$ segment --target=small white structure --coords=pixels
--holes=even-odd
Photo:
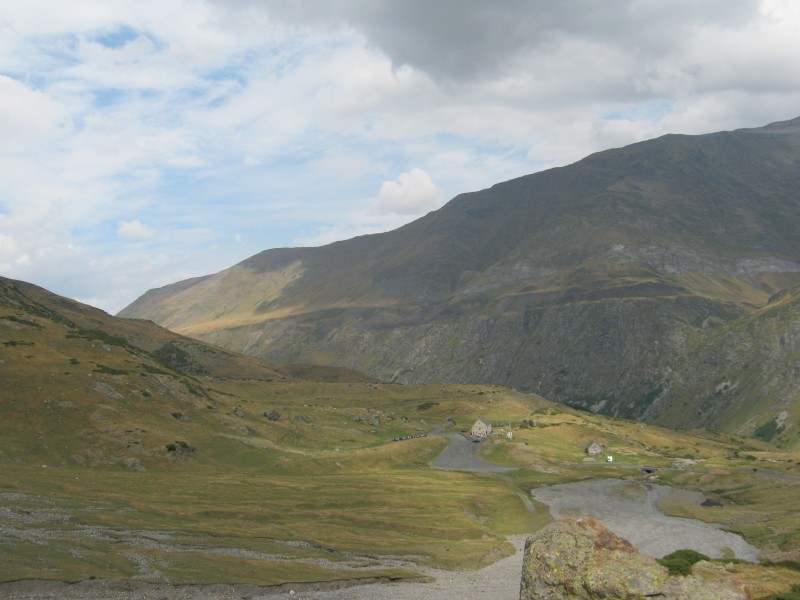
[[[483,417],[479,417],[477,421],[472,425],[471,433],[472,437],[477,438],[485,438],[492,433],[492,427],[490,423],[485,419]]]
[[[513,438],[513,433],[514,432],[510,431],[506,433],[506,437],[510,440],[514,439]]]
[[[612,463],[614,459],[613,460],[613,455],[608,455],[607,458],[607,462]]]

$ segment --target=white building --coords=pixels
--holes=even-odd
[[[485,438],[492,433],[492,426],[487,420],[481,417],[473,424],[471,431],[471,435],[476,438]]]

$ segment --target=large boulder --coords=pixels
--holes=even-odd
[[[749,600],[750,596],[745,586],[735,578],[705,580],[694,576],[684,577],[670,577],[667,569],[650,556],[641,553],[629,542],[613,533],[595,519],[563,519],[549,525],[528,538],[525,547],[520,594],[520,600],[600,599],[605,598],[628,600],[651,598],[698,600]]]

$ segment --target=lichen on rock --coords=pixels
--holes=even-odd
[[[646,598],[681,599],[748,600],[750,596],[745,586],[735,578],[709,581],[695,576],[683,577],[670,577],[667,569],[656,562],[654,558],[639,552],[631,543],[612,532],[595,519],[563,519],[549,525],[527,539],[525,549],[519,600],[614,599],[634,600]]]

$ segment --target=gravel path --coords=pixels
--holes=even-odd
[[[516,470],[519,467],[505,467],[487,462],[477,457],[477,451],[480,443],[472,442],[460,434],[452,433],[442,434],[436,432],[431,434],[446,438],[451,442],[431,463],[434,468],[446,470],[455,470],[490,473],[498,473]]]
[[[339,590],[304,593],[297,593],[294,597],[312,600],[324,599],[341,600],[417,600],[421,598],[428,600],[464,600],[490,598],[494,600],[517,600],[519,596],[519,589],[522,567],[523,550],[526,536],[522,535],[508,538],[516,550],[514,555],[479,570],[447,571],[432,569],[421,569],[425,574],[435,579],[432,583],[398,583],[379,585],[361,585]],[[262,596],[266,599],[285,597],[285,591],[283,595]]]
[[[553,518],[591,516],[601,520],[607,527],[636,545],[641,551],[656,557],[660,557],[679,549],[693,549],[714,558],[723,558],[723,548],[728,548],[735,552],[736,557],[750,561],[757,561],[758,549],[747,543],[741,536],[721,530],[720,526],[691,519],[671,517],[663,514],[657,507],[658,500],[671,492],[671,486],[645,484],[614,479],[606,479],[543,487],[531,491],[534,498],[548,505]],[[701,494],[681,490],[682,495],[693,494],[699,504],[703,499]]]

